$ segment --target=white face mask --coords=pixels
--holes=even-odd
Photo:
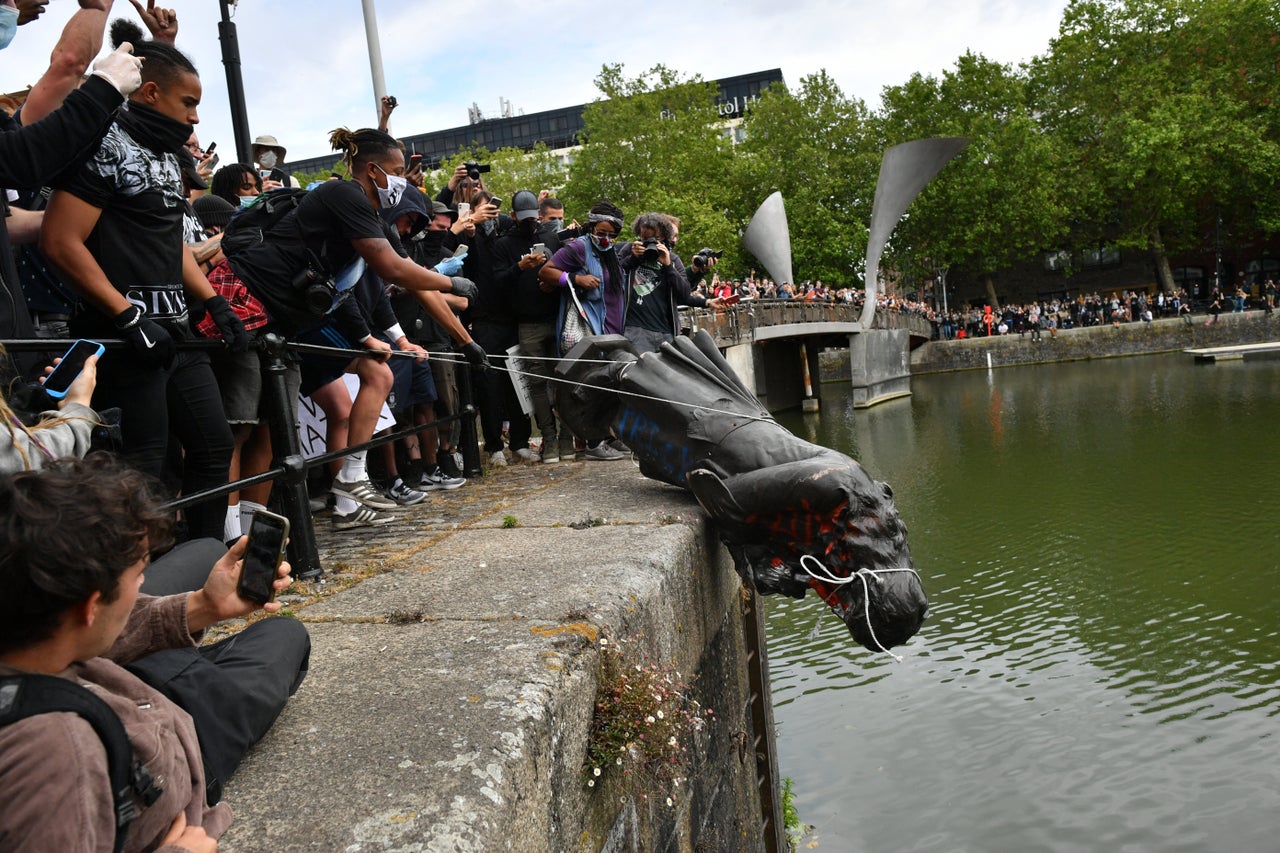
[[[387,188],[376,186],[381,205],[385,209],[391,209],[395,207],[403,196],[408,184],[405,178],[389,174],[377,164],[372,164],[383,173],[387,180]]]
[[[274,151],[268,150],[260,155],[258,159],[259,165],[266,169],[274,168],[277,164],[277,156]]]

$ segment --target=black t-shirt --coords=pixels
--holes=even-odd
[[[103,211],[85,244],[113,286],[132,303],[141,306],[148,317],[163,323],[169,331],[189,336],[187,299],[182,282],[184,219],[187,203],[177,157],[171,153],[160,154],[135,142],[123,128],[113,123],[90,161],[59,181],[58,187]],[[77,326],[80,331],[112,328],[109,319],[96,313],[81,316]]]
[[[672,288],[664,277],[672,271],[672,266],[662,267],[656,264],[641,263],[629,271],[631,279],[630,298],[625,325],[668,334],[672,333]]]
[[[335,277],[359,257],[351,242],[357,239],[389,237],[385,226],[359,184],[349,181],[326,181],[307,193],[298,205],[265,234],[262,243],[238,253],[230,259],[232,269],[263,302],[274,319],[288,331],[305,325],[305,317],[317,322],[322,317],[306,308],[305,290],[294,283],[313,255]]]

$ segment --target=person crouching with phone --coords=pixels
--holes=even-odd
[[[153,552],[170,541],[172,517],[160,510],[149,479],[101,453],[83,459],[58,460],[41,471],[22,472],[0,480],[0,697],[30,674],[51,675],[88,688],[121,720],[135,759],[149,772],[151,786],[135,785],[131,799],[138,812],[125,828],[128,851],[173,845],[192,851],[214,851],[232,816],[219,791],[249,749],[268,729],[304,676],[310,648],[305,629],[296,619],[262,619],[226,641],[197,648],[203,630],[219,621],[248,615],[260,607],[238,593],[247,536],[214,564],[202,589],[158,598],[139,594]],[[0,838],[6,851],[111,850],[118,830],[103,741],[88,721],[73,713],[45,712],[0,726]],[[288,585],[289,564],[280,562],[271,588],[279,591]],[[260,608],[272,614],[281,606],[270,601]]]

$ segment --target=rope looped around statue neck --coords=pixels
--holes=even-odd
[[[870,590],[868,577],[878,585],[883,585],[883,580],[878,576],[885,573],[912,573],[919,579],[919,573],[914,568],[894,568],[874,570],[866,567],[860,568],[849,576],[843,578],[834,576],[831,572],[821,561],[809,554],[801,555],[800,566],[813,579],[836,586],[848,585],[858,579],[862,582],[864,589],[864,616],[871,638],[878,649],[902,664],[903,658],[887,649],[876,637],[869,613]],[[811,561],[818,568],[817,572],[809,568],[805,560]]]

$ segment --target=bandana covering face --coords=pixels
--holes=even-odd
[[[183,150],[186,142],[194,131],[194,127],[190,124],[177,121],[153,109],[134,101],[127,101],[127,108],[121,108],[117,114],[117,121],[137,143],[160,153],[177,153]]]
[[[590,240],[597,250],[604,252],[613,250],[615,237],[605,235],[599,235],[594,233],[590,235]]]

